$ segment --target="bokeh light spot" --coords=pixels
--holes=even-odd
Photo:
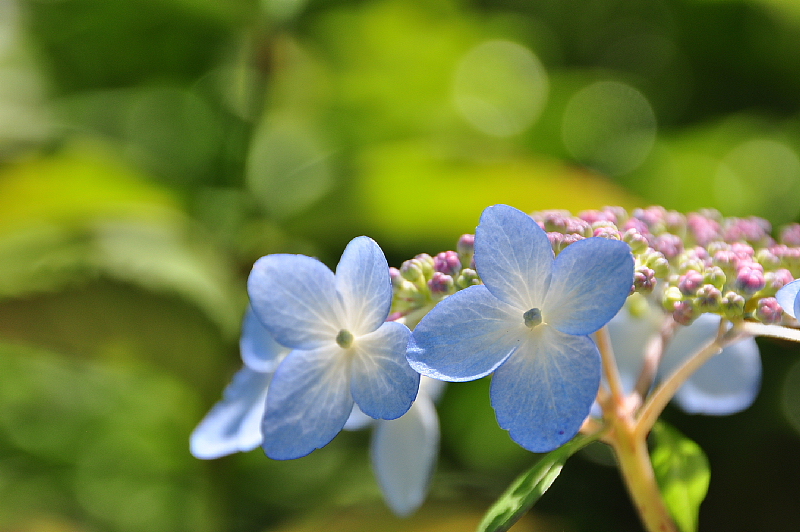
[[[652,149],[656,138],[656,121],[653,109],[646,97],[633,87],[619,82],[598,81],[582,89],[572,96],[565,109],[562,124],[562,136],[564,144],[570,154],[580,163],[611,175],[620,175],[630,172],[642,164]]]
[[[276,117],[264,121],[254,136],[247,162],[247,184],[263,207],[269,214],[278,218],[283,218],[302,212],[327,192],[332,184],[333,179],[329,167],[329,153],[323,149],[312,129],[289,118],[282,119]]]
[[[715,204],[725,213],[738,216],[755,215],[767,217],[774,223],[783,223],[793,220],[800,209],[800,161],[795,151],[784,143],[768,139],[753,139],[741,143],[724,156],[714,177],[714,189]]]
[[[455,74],[453,96],[455,105],[465,120],[481,132],[498,137],[506,137],[523,132],[537,120],[547,100],[549,85],[547,74],[539,59],[528,49],[516,43],[503,40],[491,40],[483,42],[466,53],[460,61]]]

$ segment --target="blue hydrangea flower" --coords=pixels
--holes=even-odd
[[[781,288],[777,293],[775,297],[785,313],[794,318],[797,319],[800,314],[800,298],[798,298],[798,293],[800,293],[800,280],[796,280]]]
[[[404,356],[411,331],[401,323],[385,321],[391,307],[392,289],[387,262],[379,246],[368,237],[357,237],[348,244],[334,273],[318,260],[307,256],[277,254],[263,257],[255,263],[248,281],[248,291],[254,312],[277,342],[292,349],[276,370],[270,385],[262,427],[263,447],[268,457],[276,459],[291,459],[304,456],[330,442],[343,427],[355,403],[368,416],[378,419],[396,419],[408,410],[417,394],[419,375],[411,369]]]
[[[439,441],[439,424],[434,402],[441,393],[444,383],[425,378],[420,381],[419,393],[411,408],[400,418],[393,420],[376,420],[362,413],[355,405],[344,428],[350,430],[374,427],[370,450],[372,466],[387,504],[397,515],[406,516],[414,512],[424,500],[437,458]],[[245,364],[226,389],[222,401],[217,403],[193,432],[190,441],[191,452],[196,458],[211,459],[238,452],[250,451],[262,444],[261,426],[270,382],[277,366],[290,350],[277,343],[249,310],[245,317],[240,344],[242,358]]]
[[[236,452],[252,450],[262,443],[261,425],[265,406],[268,387],[276,368],[291,350],[277,343],[260,323],[249,307],[243,322],[240,343],[240,351],[244,366],[235,375],[223,393],[223,399],[215,405],[195,429],[190,438],[190,450],[195,457],[203,459],[214,459]]]
[[[545,452],[558,447],[574,436],[589,413],[599,387],[601,372],[600,354],[589,336],[608,322],[624,304],[633,283],[634,263],[629,246],[623,242],[599,238],[589,238],[570,245],[555,258],[547,235],[531,217],[505,204],[485,209],[476,231],[474,260],[483,285],[469,287],[443,300],[415,327],[408,354],[412,367],[424,375],[447,381],[468,381],[493,373],[491,399],[500,426],[508,431],[516,442],[533,452]]]
[[[729,415],[746,409],[753,403],[760,389],[761,375],[761,362],[759,350],[754,338],[746,338],[728,346],[709,360],[680,387],[673,400],[686,412],[713,415]],[[643,364],[645,347],[649,339],[660,331],[662,312],[656,309],[648,308],[640,310],[634,317],[624,308],[609,322],[608,327],[623,387],[628,392],[632,391]],[[663,354],[656,377],[656,382],[668,378],[686,359],[712,340],[717,333],[721,317],[711,314],[702,314],[690,326],[679,326]]]

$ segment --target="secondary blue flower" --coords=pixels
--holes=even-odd
[[[761,362],[758,348],[754,338],[746,338],[728,346],[709,360],[680,387],[674,398],[676,403],[686,412],[713,415],[729,415],[745,409],[751,405],[759,392],[761,379]],[[658,334],[663,313],[656,309],[646,309],[634,318],[625,308],[607,324],[624,390],[631,392],[644,363],[644,351],[648,341],[654,334]],[[721,317],[710,314],[702,314],[691,325],[678,328],[663,354],[656,377],[656,382],[668,378],[685,360],[715,338]]]
[[[589,238],[570,245],[555,258],[546,233],[527,215],[507,205],[496,205],[485,210],[476,231],[474,260],[484,285],[472,286],[443,300],[415,328],[408,355],[412,367],[424,375],[447,381],[474,380],[494,372],[491,388],[491,399],[499,423],[517,443],[534,452],[545,452],[558,447],[574,436],[589,413],[599,387],[601,369],[599,352],[589,335],[605,325],[624,304],[633,283],[634,262],[629,246],[623,242],[599,238]]]
[[[395,514],[403,517],[412,514],[424,501],[438,455],[440,434],[438,417],[434,404],[443,390],[444,382],[423,377],[420,381],[419,393],[411,408],[400,418],[393,420],[375,420],[366,416],[355,407],[344,429],[354,430],[374,426],[370,448],[372,467],[386,502]]]
[[[249,307],[243,322],[240,344],[240,353],[245,366],[235,374],[232,380],[223,393],[223,399],[214,406],[193,432],[190,438],[190,450],[195,457],[203,459],[213,459],[236,452],[252,450],[262,443],[261,427],[268,387],[276,368],[290,350],[277,343],[260,323]]]
[[[412,370],[404,356],[410,333],[405,325],[395,322],[386,322],[393,297],[388,265],[382,251],[374,241],[366,237],[357,237],[348,244],[334,273],[318,260],[307,256],[277,254],[263,257],[256,262],[248,280],[248,289],[252,306],[258,317],[277,342],[293,349],[277,369],[270,385],[262,428],[264,450],[269,457],[276,459],[291,459],[303,456],[329,443],[343,427],[355,402],[365,414],[377,419],[396,419],[407,411],[416,397],[420,376]]]

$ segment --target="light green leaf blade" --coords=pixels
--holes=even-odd
[[[505,532],[530,509],[549,488],[558,476],[566,460],[583,447],[596,440],[596,436],[579,436],[557,449],[545,455],[529,470],[515,480],[488,511],[479,525],[477,532]]]
[[[709,464],[703,451],[696,443],[686,437],[676,429],[660,421],[654,426],[651,436],[653,443],[651,457],[657,481],[668,509],[682,532],[696,532],[700,505],[707,493],[710,476]]]

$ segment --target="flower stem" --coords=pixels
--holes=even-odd
[[[792,341],[800,342],[800,330],[788,327],[777,325],[770,325],[754,322],[743,322],[741,326],[741,330],[753,336],[763,336],[770,337]]]
[[[635,429],[641,438],[645,438],[650,431],[663,410],[684,382],[709,359],[720,352],[729,344],[740,339],[742,335],[742,323],[738,323],[726,331],[727,324],[726,320],[721,320],[719,332],[715,338],[687,360],[680,366],[665,380],[659,386],[648,399],[642,408],[637,419]]]
[[[615,360],[612,346],[607,326],[604,326],[595,333],[595,338],[598,349],[601,355],[603,372],[611,394],[611,399],[618,404],[623,403],[625,395],[618,369]]]
[[[665,504],[656,480],[646,443],[646,436],[637,431],[635,422],[629,418],[618,418],[613,421],[614,431],[604,440],[609,442],[614,450],[619,463],[621,475],[626,485],[627,489],[645,527],[648,532],[679,532]]]

